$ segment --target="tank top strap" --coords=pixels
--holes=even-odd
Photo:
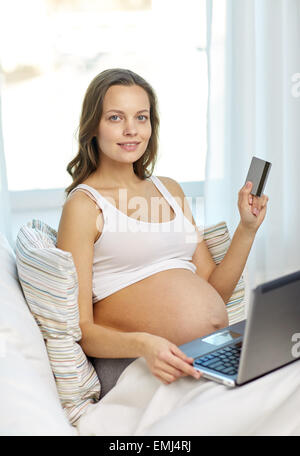
[[[160,191],[165,198],[176,213],[179,211],[180,215],[182,212],[181,208],[179,205],[176,200],[173,196],[168,190],[158,177],[151,175],[150,178],[154,184]]]
[[[80,184],[74,188],[69,194],[68,197],[74,192],[78,190],[82,190],[83,191],[91,197],[100,208],[101,210],[106,205],[106,201],[105,199],[98,191],[86,184]]]

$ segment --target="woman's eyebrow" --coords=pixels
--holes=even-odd
[[[120,110],[114,109],[112,109],[105,112],[107,113],[112,111],[113,112],[117,112],[123,114],[124,114],[124,112]],[[149,111],[148,109],[144,109],[136,112],[138,113],[145,112],[149,112]]]

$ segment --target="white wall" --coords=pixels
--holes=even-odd
[[[10,191],[10,201],[12,220],[12,233],[13,242],[14,244],[20,227],[34,218],[39,219],[46,223],[56,230],[58,229],[59,222],[64,202],[64,189],[56,189],[52,190],[43,190],[21,191]]]

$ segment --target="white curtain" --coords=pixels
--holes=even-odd
[[[1,98],[1,92],[0,95],[0,231],[7,239],[12,248],[13,247],[12,236],[11,214],[10,207],[8,188],[7,184],[6,167],[5,160],[3,139],[2,130],[2,121]]]
[[[210,225],[224,219],[227,223],[232,236],[240,219],[237,204],[238,192],[244,183],[252,155],[272,162],[272,166],[264,193],[269,196],[267,214],[258,231],[247,262],[248,275],[251,288],[263,282],[300,269],[300,244],[299,240],[300,208],[299,176],[300,172],[300,6],[300,0],[207,0],[209,85],[208,122],[208,146],[206,162],[205,201],[205,224]],[[220,39],[220,30],[224,26],[226,39]]]

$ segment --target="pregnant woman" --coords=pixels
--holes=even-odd
[[[79,131],[79,152],[66,168],[74,181],[66,190],[67,198],[64,204],[57,236],[57,247],[72,253],[78,276],[79,291],[78,295],[80,326],[82,332],[81,347],[91,359],[101,380],[103,396],[114,384],[124,368],[137,357],[144,357],[151,372],[166,385],[182,376],[191,375],[198,379],[201,374],[192,367],[193,360],[180,351],[179,345],[229,325],[225,305],[231,296],[243,270],[258,228],[265,217],[268,198],[265,194],[259,198],[250,196],[251,186],[246,185],[239,191],[238,204],[241,219],[223,261],[216,266],[197,227],[180,185],[174,179],[152,175],[157,156],[159,122],[156,96],[151,86],[141,77],[132,71],[117,68],[103,71],[89,85],[83,103]],[[176,128],[180,128],[180,112],[178,112]],[[182,161],[187,151],[181,150]]]

